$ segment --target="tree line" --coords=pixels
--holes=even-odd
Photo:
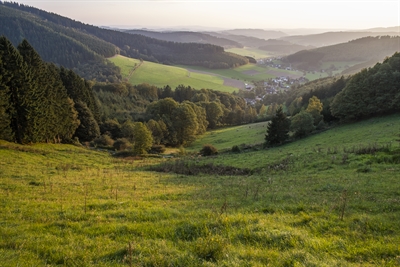
[[[0,139],[21,143],[52,142],[71,142],[75,139],[81,142],[88,142],[102,137],[116,140],[124,138],[131,142],[138,153],[149,149],[148,143],[175,146],[187,145],[208,129],[223,125],[238,124],[252,121],[257,115],[254,108],[247,106],[243,98],[231,94],[206,89],[198,90],[180,85],[174,91],[168,86],[158,88],[145,84],[134,86],[128,84],[92,83],[82,78],[73,71],[44,61],[29,43],[25,39],[16,47],[4,35],[0,39]],[[127,108],[134,107],[136,102],[131,100],[143,101],[143,106],[136,108],[137,118],[127,117],[120,120],[113,119],[111,114],[105,115],[103,108],[113,102],[117,104],[113,108],[122,108],[121,99],[126,99]]]
[[[97,121],[99,117],[99,111],[89,83],[70,70],[58,67],[51,63],[44,62],[39,55],[25,39],[16,48],[6,37],[0,36],[0,44],[0,139],[21,143],[50,142],[69,142],[76,137],[83,140],[99,135],[99,129]]]

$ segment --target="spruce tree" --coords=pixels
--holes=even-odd
[[[80,141],[90,141],[99,136],[100,136],[100,130],[98,125],[92,114],[91,110],[87,107],[86,103],[82,102],[83,101],[79,101],[75,103],[75,108],[78,113],[78,118],[80,122],[80,124],[76,130],[75,134],[74,136],[79,138]]]
[[[19,143],[29,142],[29,136],[27,132],[28,126],[28,117],[31,100],[28,96],[31,89],[31,75],[25,62],[22,57],[9,40],[3,36],[0,39],[0,47],[2,64],[5,70],[2,80],[6,81],[4,85],[9,88],[9,92],[8,97],[9,101],[8,114],[10,121],[11,129],[14,134],[14,140]]]
[[[26,141],[35,142],[41,142],[45,140],[48,126],[51,120],[48,115],[51,109],[49,96],[47,93],[49,89],[48,77],[46,77],[46,66],[40,57],[30,44],[24,39],[23,42],[18,46],[18,50],[23,59],[26,64],[31,76],[30,90],[25,92],[26,98],[30,100],[27,103],[27,127],[25,133],[25,137]]]
[[[277,145],[282,143],[286,140],[287,140],[289,136],[288,134],[290,127],[290,121],[283,112],[283,110],[281,106],[276,110],[275,116],[272,119],[267,128],[267,133],[265,137],[266,144],[270,146]]]
[[[2,58],[1,53],[2,55],[2,51],[0,49],[0,139],[10,141],[14,140],[13,139],[13,134],[10,126],[11,122],[8,112],[10,107],[9,100],[9,95],[10,91],[7,85],[6,84],[8,83],[9,75],[6,75],[6,71],[3,65]]]

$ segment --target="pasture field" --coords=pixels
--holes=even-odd
[[[211,144],[219,150],[229,150],[235,145],[258,145],[264,143],[264,140],[267,128],[268,122],[261,122],[257,123],[244,125],[224,128],[208,131],[193,142],[190,146],[186,148],[186,151],[191,152],[196,152],[200,151],[205,144]]]
[[[267,58],[273,56],[273,54],[263,50],[249,47],[246,47],[242,48],[235,48],[225,49],[226,52],[229,52],[237,54],[243,56],[247,56],[252,57],[256,59],[260,59]]]
[[[37,144],[24,146],[0,141],[0,266],[400,266],[400,149],[399,144],[400,122],[398,114],[341,126],[301,140],[271,149],[192,160],[188,158],[174,159],[138,158],[116,159],[105,153],[68,145]],[[198,167],[204,165],[214,169],[215,173],[193,175]],[[156,172],[148,169],[157,167],[164,170],[169,166],[175,166],[174,172]]]
[[[132,84],[136,85],[137,84],[146,83],[160,87],[168,85],[173,89],[182,84],[186,86],[190,86],[196,89],[200,89],[204,88],[227,92],[233,92],[239,89],[231,86],[224,85],[224,78],[211,74],[207,74],[188,71],[187,69],[171,66],[164,65],[146,61],[140,62],[140,60],[129,58],[119,55],[118,56],[108,59],[116,65],[121,68],[121,73],[124,79],[128,80]]]

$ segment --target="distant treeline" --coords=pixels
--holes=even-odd
[[[132,34],[138,34],[157,39],[167,41],[185,43],[206,43],[215,45],[220,46],[226,48],[230,48],[234,47],[243,48],[243,45],[231,40],[225,38],[213,36],[205,33],[187,31],[169,32],[158,32],[152,31],[140,30],[134,29],[136,30],[126,30],[125,32]]]

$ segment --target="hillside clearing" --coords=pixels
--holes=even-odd
[[[140,60],[119,56],[109,59],[113,63],[121,68],[121,73],[124,79],[128,80],[131,84],[135,85],[143,83],[147,83],[159,87],[163,87],[168,85],[173,89],[180,85],[190,86],[196,89],[200,89],[204,88],[227,92],[233,92],[239,89],[230,85],[237,85],[239,84],[230,83],[228,79],[224,80],[224,78],[211,74],[200,73],[188,70],[184,68],[164,65],[146,61],[140,62]]]
[[[400,126],[399,115],[376,118],[349,125],[344,125],[290,144],[271,149],[237,154],[225,154],[214,158],[178,161],[171,159],[116,159],[105,153],[67,145],[40,144],[25,146],[0,141],[0,192],[2,196],[0,203],[0,261],[3,266],[172,266],[361,266],[399,266],[400,225],[399,174],[400,146],[398,142]],[[191,175],[147,171],[148,167],[161,163],[189,169],[208,162],[254,170],[254,174],[244,175],[205,174]]]

